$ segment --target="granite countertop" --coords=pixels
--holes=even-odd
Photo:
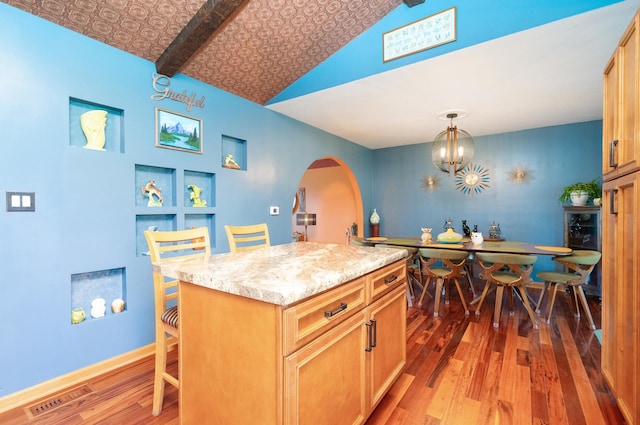
[[[203,257],[176,261],[169,259],[153,264],[154,271],[159,271],[166,276],[213,289],[282,306],[289,305],[349,281],[392,263],[404,257],[406,253],[405,249],[355,246],[309,242],[297,242],[251,251],[219,254]]]

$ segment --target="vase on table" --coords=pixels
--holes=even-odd
[[[379,235],[379,226],[380,218],[375,207],[370,217],[371,231],[371,236],[374,237],[378,237]]]

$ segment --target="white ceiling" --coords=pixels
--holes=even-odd
[[[602,119],[602,73],[621,36],[640,4],[640,0],[628,0],[619,3],[450,53],[394,70],[267,106],[271,109],[336,135],[373,149],[429,142],[447,126],[448,120],[438,118],[448,111],[464,111],[467,116],[453,122],[473,136],[488,135],[527,129]]]

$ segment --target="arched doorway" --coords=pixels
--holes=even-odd
[[[298,226],[296,222],[296,214],[303,212],[316,214],[316,225],[307,227],[308,239],[315,242],[332,243],[346,243],[346,229],[352,227],[354,222],[357,226],[359,236],[363,235],[363,212],[361,192],[353,172],[341,159],[334,157],[324,157],[316,160],[308,167],[300,180],[292,214],[292,230],[304,235],[304,226]]]

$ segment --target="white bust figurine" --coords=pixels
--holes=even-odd
[[[81,126],[87,140],[87,143],[84,147],[85,149],[104,150],[105,140],[105,130],[107,118],[107,111],[101,110],[92,110],[81,115],[80,118]]]

